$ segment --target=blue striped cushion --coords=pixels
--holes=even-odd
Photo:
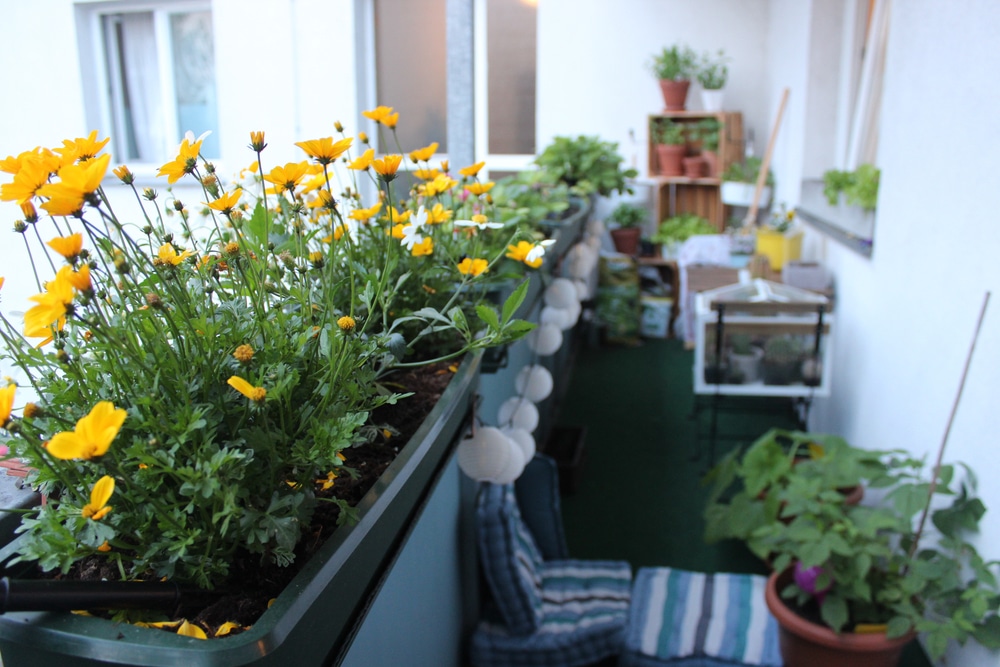
[[[666,664],[705,667],[721,665],[758,665],[764,667],[782,667],[778,643],[778,628],[764,601],[765,577],[753,575],[699,573],[668,568],[642,568],[636,576],[625,646],[620,665],[624,667],[649,667]]]
[[[483,483],[481,487],[477,509],[480,556],[485,576],[494,600],[510,632],[515,635],[523,636],[535,632],[541,624],[543,611],[541,592],[542,578],[539,570],[542,564],[542,558],[534,541],[521,520],[512,486]]]

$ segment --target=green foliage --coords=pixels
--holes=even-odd
[[[715,234],[719,231],[704,218],[695,214],[682,214],[667,219],[661,222],[651,240],[655,243],[665,244],[682,242],[695,235]]]
[[[654,144],[673,145],[682,145],[686,143],[688,139],[688,133],[686,128],[686,124],[677,122],[667,118],[661,118],[654,121],[652,127],[652,139]]]
[[[648,217],[648,211],[643,207],[623,202],[613,209],[607,221],[615,224],[621,228],[625,228],[638,226],[644,223]]]
[[[876,208],[880,176],[880,170],[870,164],[863,164],[852,172],[836,170],[829,170],[824,173],[824,194],[830,206],[837,206],[840,193],[844,194],[846,202],[870,211]]]
[[[721,176],[721,181],[731,181],[755,184],[758,178],[762,164],[761,158],[755,157],[747,157],[744,162],[736,162],[732,163],[726,167]],[[769,168],[765,183],[768,187],[774,187],[774,179],[773,174]]]
[[[727,64],[729,60],[725,55],[723,50],[720,49],[715,56],[706,53],[701,56],[697,71],[697,79],[706,90],[717,90],[723,88],[726,83],[728,75],[728,69]]]
[[[599,137],[581,135],[575,138],[558,136],[536,158],[535,163],[555,176],[557,180],[564,183],[577,193],[584,195],[595,193],[606,197],[614,192],[632,192],[627,188],[626,179],[635,177],[638,172],[634,169],[622,169],[623,159],[617,151],[617,143],[602,141]]]
[[[771,336],[766,342],[764,348],[764,355],[765,360],[777,363],[787,363],[792,362],[800,358],[803,351],[801,346],[796,339],[786,336]]]
[[[850,631],[857,624],[886,624],[888,637],[899,637],[913,630],[924,635],[931,658],[940,659],[951,639],[962,644],[971,637],[988,647],[1000,647],[1000,597],[995,564],[984,561],[966,537],[975,532],[986,508],[974,494],[976,481],[969,475],[957,482],[951,466],[943,466],[932,494],[938,498],[930,511],[931,522],[940,533],[917,535],[918,517],[932,501],[931,481],[923,472],[924,462],[907,457],[904,452],[865,452],[853,449],[838,439],[821,441],[823,456],[789,467],[784,465],[770,443],[752,467],[744,456],[741,468],[728,457],[713,479],[718,487],[735,468],[746,474],[746,492],[724,507],[715,488],[709,510],[717,525],[712,537],[742,536],[757,555],[771,558],[775,571],[783,571],[798,562],[804,568],[820,567],[816,590],[828,589],[819,607],[822,621],[837,632]],[[836,489],[857,478],[879,491],[880,498],[875,505],[847,505]],[[781,594],[801,605],[811,600],[813,595],[792,584]],[[819,476],[817,469],[827,456],[839,463],[829,476]],[[751,489],[759,488],[766,483],[766,500],[748,498]],[[792,434],[796,442],[820,441],[814,434]],[[756,515],[745,506],[757,507]]]
[[[490,192],[492,196],[496,219],[508,225],[520,227],[525,230],[533,230],[546,221],[560,216],[570,208],[570,190],[567,184],[558,180],[555,173],[546,170],[527,170],[500,180]]]
[[[696,52],[686,45],[674,45],[670,47],[664,47],[661,52],[654,54],[650,67],[655,77],[660,80],[690,80],[698,71],[698,56]]]
[[[21,416],[0,417],[4,442],[34,470],[28,481],[47,495],[47,503],[25,515],[17,545],[18,558],[64,572],[84,556],[108,558],[128,578],[167,578],[208,588],[224,583],[237,556],[288,565],[318,503],[340,504],[344,521],[353,512],[334,494],[337,477],[353,475],[342,454],[353,447],[385,447],[384,426],[371,418],[375,408],[401,400],[383,381],[394,369],[459,357],[473,350],[510,343],[534,326],[512,317],[528,286],[525,280],[496,314],[485,297],[490,288],[509,280],[508,246],[532,237],[517,224],[484,223],[496,214],[486,195],[462,196],[476,177],[442,178],[401,193],[371,169],[352,173],[333,200],[334,170],[302,163],[300,182],[286,173],[268,183],[295,183],[265,197],[259,175],[224,190],[207,162],[191,157],[189,174],[200,181],[207,203],[233,196],[232,206],[210,210],[198,225],[181,202],[172,201],[165,216],[155,193],[146,194],[143,227],[116,219],[98,188],[73,218],[39,218],[36,234],[24,236],[36,259],[47,251],[40,241],[79,232],[84,251],[69,257],[60,273],[34,276],[47,289],[35,302],[60,305],[38,331],[27,331],[0,317],[2,355],[29,378],[37,402]],[[88,441],[97,437],[79,424],[103,401],[124,412],[124,423],[111,429],[108,451],[64,460],[44,444],[66,433]],[[91,488],[106,477],[114,481],[110,512],[97,516]],[[363,207],[357,177],[371,178],[380,207]],[[408,231],[432,244],[430,253],[414,254],[406,244]],[[39,348],[33,338],[51,334],[55,340]],[[485,271],[460,270],[474,258]],[[7,281],[32,278],[6,275]]]
[[[707,118],[700,121],[696,124],[695,138],[701,141],[703,150],[713,152],[717,151],[719,147],[721,124],[716,118]]]

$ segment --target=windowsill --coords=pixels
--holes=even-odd
[[[872,245],[875,211],[867,211],[857,206],[848,205],[841,201],[838,206],[831,206],[823,194],[823,181],[816,179],[807,179],[802,182],[800,203],[796,210],[797,215],[809,226],[867,259],[872,256]]]

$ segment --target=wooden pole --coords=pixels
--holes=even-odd
[[[779,129],[789,94],[789,89],[785,88],[782,95],[777,114],[762,161],[755,188],[754,196],[746,217],[743,223],[744,227],[755,223],[759,207],[760,198],[765,184],[771,158]]]

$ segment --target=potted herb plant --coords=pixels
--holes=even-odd
[[[724,51],[720,49],[715,56],[706,54],[701,57],[697,70],[697,78],[702,87],[701,96],[704,110],[708,112],[718,112],[723,109],[724,89],[728,76],[728,69],[727,64],[730,60],[725,56]]]
[[[686,107],[686,101],[691,79],[697,73],[698,55],[686,45],[674,45],[670,47],[664,47],[661,52],[654,55],[650,67],[655,76],[659,80],[666,111],[683,111]]]
[[[568,185],[572,191],[585,196],[592,194],[608,196],[615,192],[622,193],[631,192],[625,179],[634,178],[638,173],[635,169],[622,167],[623,158],[617,151],[617,143],[604,141],[598,137],[581,135],[575,138],[562,136],[557,136],[535,159],[536,164],[554,174],[558,180]]]
[[[716,118],[707,118],[697,122],[697,129],[700,140],[701,148],[701,155],[707,165],[707,176],[711,178],[718,178],[720,175],[720,167],[719,148],[721,124]]]
[[[652,140],[656,151],[659,175],[669,177],[680,176],[683,172],[683,160],[687,152],[688,134],[684,124],[665,118],[654,120]]]
[[[883,452],[878,454],[885,471],[871,482],[880,488],[881,498],[876,504],[851,506],[838,501],[833,493],[819,491],[815,481],[796,475],[776,493],[788,522],[772,522],[754,531],[750,546],[758,555],[769,554],[775,569],[766,586],[767,605],[780,625],[782,651],[786,664],[835,664],[896,665],[904,645],[920,632],[932,659],[940,659],[951,640],[963,643],[972,638],[989,648],[1000,648],[1000,588],[997,583],[996,564],[985,562],[968,539],[987,509],[975,495],[975,477],[967,466],[963,477],[955,474],[954,466],[941,466],[929,475],[923,472],[924,463],[896,452]],[[932,537],[923,533],[932,525],[938,533]]]
[[[676,257],[677,250],[680,243],[695,235],[715,234],[719,231],[706,219],[695,214],[680,214],[666,219],[660,223],[655,234],[650,238],[653,242],[661,245],[663,256],[668,259]]]
[[[629,255],[635,255],[638,249],[642,231],[641,226],[648,218],[648,211],[643,207],[625,202],[614,208],[606,221],[613,225],[610,231],[616,250],[621,253]]]
[[[721,176],[722,182],[720,192],[721,199],[726,204],[733,206],[750,206],[752,203],[756,184],[762,163],[761,159],[756,157],[747,157],[744,162],[733,162],[725,168]],[[774,186],[773,173],[769,170],[765,182],[765,186],[762,190],[759,205],[764,208],[770,203],[771,193]]]
[[[764,356],[761,364],[764,383],[768,385],[787,385],[801,380],[801,367],[805,357],[804,351],[798,338],[786,335],[772,335],[766,342],[764,346]]]
[[[736,333],[729,336],[730,349],[729,358],[731,373],[731,380],[735,381],[733,377],[738,370],[740,382],[752,383],[758,381],[760,376],[760,366],[764,351],[758,345],[754,345],[750,334]]]

